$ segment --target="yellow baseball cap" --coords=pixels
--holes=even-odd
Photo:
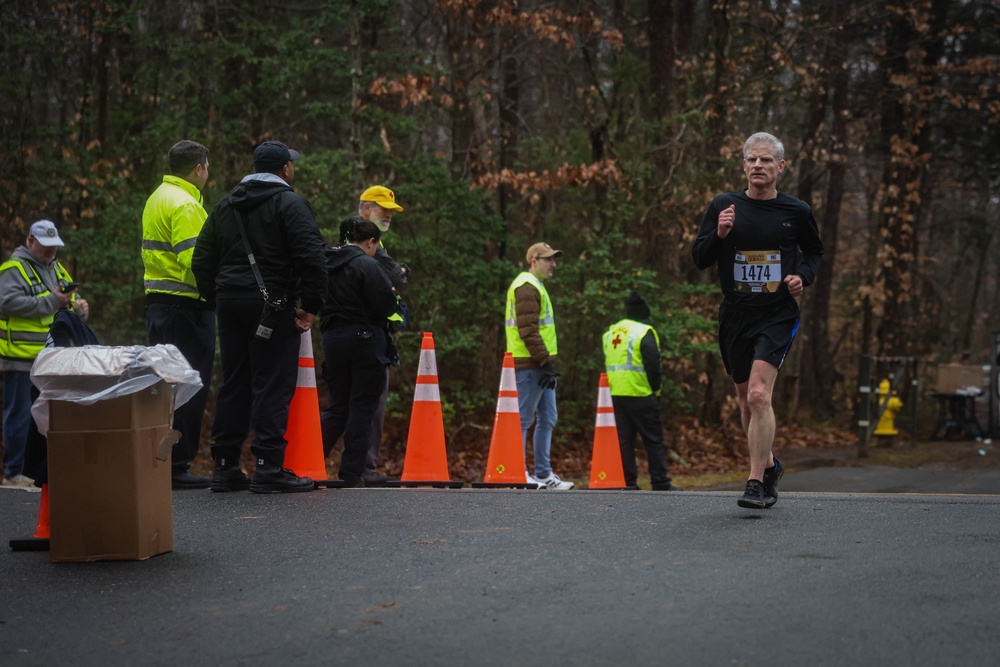
[[[359,201],[364,202],[373,202],[384,208],[403,212],[403,208],[396,203],[393,191],[381,185],[376,185],[368,188],[361,195]]]

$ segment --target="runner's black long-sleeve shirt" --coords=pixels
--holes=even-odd
[[[811,285],[817,274],[823,250],[812,208],[805,202],[784,193],[778,193],[777,199],[755,200],[748,197],[744,191],[718,194],[708,206],[692,250],[693,259],[699,270],[717,264],[725,304],[744,308],[769,307],[791,298],[786,285],[782,281],[785,276],[795,274],[800,276],[804,286]],[[725,239],[720,239],[717,234],[719,212],[735,204],[736,214],[733,227]]]

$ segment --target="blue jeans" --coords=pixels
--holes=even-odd
[[[31,418],[30,409],[32,404],[30,375],[28,371],[3,371],[4,384],[3,397],[3,448],[4,477],[11,478],[22,473],[29,426]]]
[[[550,452],[553,429],[558,418],[555,389],[544,389],[538,384],[542,374],[541,369],[516,369],[515,373],[518,395],[518,400],[522,433],[522,446],[526,448],[527,434],[533,422],[536,425],[533,438],[534,452],[534,474],[536,478],[545,479],[551,475]]]

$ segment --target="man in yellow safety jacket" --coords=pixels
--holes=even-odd
[[[556,390],[558,374],[554,364],[558,352],[555,319],[552,302],[542,282],[553,276],[557,258],[562,256],[562,250],[555,250],[545,243],[535,243],[526,251],[528,270],[521,273],[513,280],[507,291],[505,315],[506,350],[512,354],[514,360],[522,436],[522,445],[526,448],[527,434],[533,422],[534,475],[528,473],[527,482],[539,484],[540,489],[569,490],[575,485],[571,482],[563,481],[551,470],[550,455],[552,433],[557,419]]]
[[[660,355],[658,334],[649,324],[650,310],[646,301],[633,289],[626,301],[626,318],[611,326],[603,337],[605,361],[617,428],[626,486],[638,490],[635,444],[637,434],[641,436],[646,450],[652,490],[680,490],[673,486],[667,472],[666,452],[660,408],[657,398],[661,389]]]
[[[195,243],[207,217],[201,192],[207,181],[209,173],[208,148],[194,141],[181,140],[168,151],[169,172],[147,201],[142,216],[142,254],[146,300],[147,338],[150,345],[171,344],[176,346],[194,369],[199,372],[203,385],[196,395],[174,412],[173,427],[182,435],[172,450],[172,488],[177,489],[202,489],[210,487],[210,477],[192,475],[188,470],[199,449],[203,417],[212,376],[215,353],[215,317],[211,306],[200,296],[191,267]]]
[[[4,391],[3,421],[4,473],[2,485],[9,486],[31,487],[34,481],[22,474],[30,420],[31,390],[30,370],[37,355],[43,348],[56,312],[64,308],[72,308],[85,320],[89,314],[89,304],[78,296],[70,274],[56,258],[58,248],[64,245],[53,222],[40,219],[31,225],[26,244],[17,248],[8,261],[0,265],[0,365],[3,369]]]

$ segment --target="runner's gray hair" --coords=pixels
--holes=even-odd
[[[775,159],[779,161],[783,159],[784,153],[784,148],[782,142],[773,135],[765,132],[759,132],[750,136],[745,142],[743,150],[743,158],[746,159],[749,153],[750,148],[756,144],[767,143],[773,146],[775,154]]]

